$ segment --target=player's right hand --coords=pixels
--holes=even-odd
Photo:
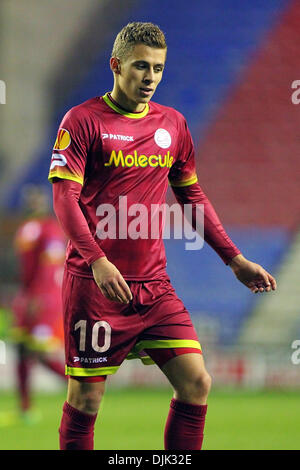
[[[132,299],[132,294],[128,285],[123,277],[115,265],[110,262],[106,257],[102,257],[97,260],[91,265],[93,273],[94,278],[101,292],[107,299],[121,303],[128,304]]]

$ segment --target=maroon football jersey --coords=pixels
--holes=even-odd
[[[79,204],[94,238],[107,257],[119,270],[125,279],[140,280],[153,279],[164,276],[166,260],[162,236],[163,226],[162,217],[156,217],[157,231],[150,229],[159,207],[164,204],[169,181],[175,187],[193,185],[197,180],[192,139],[184,117],[174,109],[150,101],[140,113],[128,112],[121,108],[107,94],[102,97],[95,97],[71,109],[62,119],[54,147],[49,174],[50,182],[55,178],[74,180],[82,185]],[[91,269],[69,240],[67,251],[67,265],[69,270],[75,274],[92,277]]]
[[[60,296],[62,273],[65,249],[65,237],[56,219],[51,216],[29,218],[21,224],[16,233],[14,242],[19,264],[21,285],[22,289],[32,293],[51,293]]]

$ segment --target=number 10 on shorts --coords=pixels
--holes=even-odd
[[[98,321],[93,325],[92,332],[92,346],[93,350],[99,353],[102,353],[108,350],[111,344],[111,327],[108,322],[104,321]],[[74,330],[80,329],[79,350],[84,352],[86,349],[87,325],[87,320],[80,320],[74,325]],[[100,328],[104,328],[104,344],[100,347],[98,343],[99,339],[99,332]]]

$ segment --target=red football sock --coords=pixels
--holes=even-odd
[[[207,412],[207,405],[196,405],[182,402],[175,399],[171,399],[170,409],[166,424],[164,437],[165,443],[165,450],[201,450],[202,446],[206,412]]]
[[[94,444],[94,426],[97,414],[91,415],[80,411],[72,407],[69,403],[65,402],[63,408],[63,414],[59,430],[60,438],[60,450],[93,450]]]
[[[21,410],[24,411],[28,410],[30,407],[30,390],[29,377],[31,362],[27,357],[23,357],[19,359],[17,367],[18,389],[19,394],[20,398],[20,402]]]

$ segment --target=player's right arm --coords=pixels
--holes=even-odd
[[[55,178],[53,182],[53,205],[55,213],[65,233],[72,242],[77,250],[92,269],[94,278],[102,294],[110,300],[122,303],[127,303],[132,299],[130,290],[126,282],[121,274],[116,267],[107,258],[94,239],[90,231],[86,220],[79,205],[79,200],[81,189],[81,185],[77,182],[70,180]]]
[[[59,129],[53,152],[49,175],[49,179],[53,184],[53,204],[55,213],[64,231],[82,257],[91,268],[95,281],[103,295],[110,300],[127,304],[131,299],[131,292],[126,282],[118,270],[106,257],[104,253],[94,239],[91,233],[86,219],[79,205],[80,194],[84,180],[84,174],[87,156],[90,144],[92,130],[87,119],[82,116],[73,108],[64,118]]]
[[[92,264],[92,269],[95,280],[99,288],[104,296],[111,300],[123,303],[128,303],[132,299],[132,295],[128,285],[121,274],[118,270],[115,265],[110,262],[106,257],[101,257]]]

